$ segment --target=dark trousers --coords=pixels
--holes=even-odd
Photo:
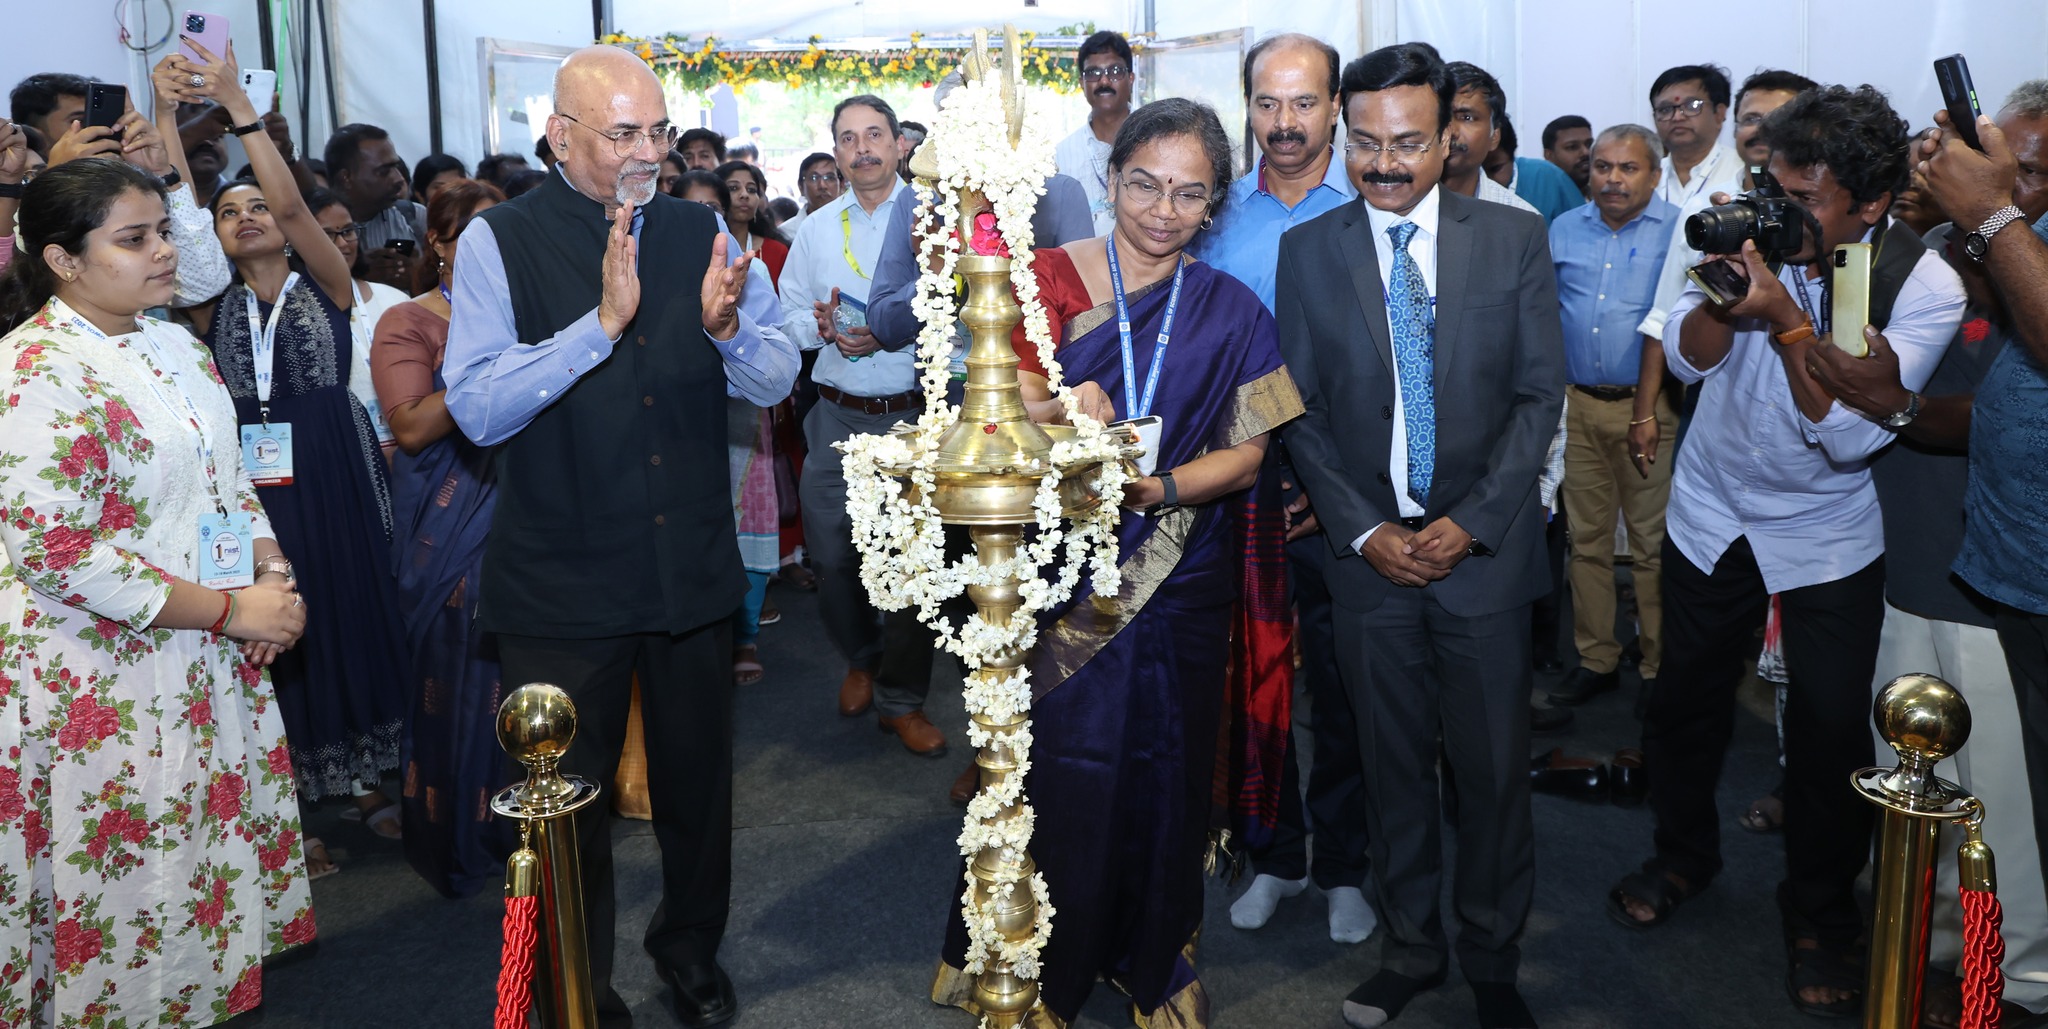
[[[1487,616],[1459,616],[1442,609],[1429,589],[1397,589],[1373,612],[1333,608],[1339,668],[1356,718],[1365,779],[1371,862],[1383,918],[1382,967],[1415,978],[1429,978],[1444,970],[1449,956],[1440,907],[1443,850],[1438,775],[1439,731],[1459,801],[1453,895],[1459,965],[1472,982],[1514,982],[1519,969],[1519,942],[1532,899],[1534,849],[1528,774],[1531,612],[1527,603]]]
[[[2032,791],[2032,814],[2037,840],[2042,841],[2041,853],[2042,875],[2048,880],[2048,784],[2048,739],[2048,616],[2029,613],[2000,604],[1996,616],[1996,628],[2008,665],[2019,708],[2027,778],[2036,785]]]
[[[1293,731],[1289,728],[1288,755],[1283,771],[1278,825],[1268,845],[1251,852],[1256,872],[1296,881],[1310,874],[1309,845],[1313,835],[1313,874],[1318,888],[1363,887],[1369,867],[1366,851],[1367,812],[1356,720],[1337,669],[1331,600],[1323,570],[1331,558],[1326,540],[1317,534],[1287,544],[1301,658],[1299,673],[1309,706],[1312,751],[1305,808]]]
[[[551,682],[568,692],[578,715],[577,733],[561,764],[562,772],[598,782],[609,794],[625,735],[633,676],[640,680],[652,822],[661,857],[662,894],[643,941],[657,965],[678,969],[714,962],[726,925],[730,899],[731,869],[733,688],[730,621],[723,620],[682,635],[646,634],[596,639],[555,639],[506,635],[498,637],[505,683]],[[591,971],[602,1025],[631,1025],[630,1011],[611,985],[616,921],[608,796],[576,814]]]
[[[1864,928],[1853,886],[1870,853],[1875,809],[1852,792],[1848,776],[1874,762],[1869,700],[1883,620],[1883,562],[1881,558],[1842,580],[1782,591],[1782,642],[1789,675],[1781,724],[1783,732],[1786,875],[1777,894],[1787,933],[1836,946],[1852,943]],[[1734,540],[1710,572],[1694,565],[1668,537],[1663,551],[1664,657],[1656,688],[1649,698],[1643,733],[1658,861],[1697,889],[1721,870],[1719,818],[1714,796],[1734,725],[1736,696],[1770,597],[1747,538]]]
[[[1545,544],[1549,570],[1551,591],[1534,602],[1532,616],[1533,647],[1535,659],[1558,660],[1561,617],[1565,587],[1565,562],[1567,546],[1566,517],[1560,512],[1551,516],[1546,525]]]

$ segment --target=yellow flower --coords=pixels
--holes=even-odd
[[[792,72],[785,76],[784,80],[787,86],[792,89],[801,88],[804,80],[799,74]]]

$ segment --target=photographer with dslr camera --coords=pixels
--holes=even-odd
[[[1790,956],[1787,991],[1795,1006],[1810,1014],[1843,1016],[1860,1009],[1864,973],[1856,942],[1865,930],[1853,887],[1869,852],[1874,810],[1851,795],[1849,775],[1875,757],[1866,719],[1883,614],[1883,533],[1868,459],[1894,439],[1894,431],[1837,403],[1805,370],[1811,348],[1831,345],[1829,259],[1836,244],[1866,242],[1874,248],[1868,321],[1885,333],[1910,390],[1924,386],[1959,322],[1966,297],[1957,274],[1885,211],[1908,177],[1908,128],[1876,89],[1833,87],[1802,92],[1766,119],[1760,132],[1772,151],[1768,179],[1740,198],[1723,197],[1684,226],[1692,245],[1717,257],[1702,264],[1674,307],[1662,345],[1670,370],[1683,381],[1703,383],[1699,406],[1674,471],[1664,559],[1665,657],[1658,687],[1649,698],[1642,745],[1651,768],[1656,855],[1609,893],[1609,914],[1634,929],[1656,925],[1709,884],[1721,867],[1715,790],[1744,664],[1773,592],[1782,599],[1784,649],[1791,680],[1783,711],[1787,873],[1777,893]],[[1702,279],[1728,300],[1709,301]]]

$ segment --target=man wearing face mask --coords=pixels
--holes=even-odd
[[[1109,199],[1107,163],[1112,141],[1130,113],[1135,75],[1134,55],[1123,34],[1105,30],[1090,35],[1079,48],[1077,62],[1090,111],[1087,122],[1056,146],[1055,158],[1057,171],[1081,182],[1090,204],[1096,233],[1107,233],[1115,221]]]
[[[659,162],[675,140],[658,79],[625,50],[597,45],[574,53],[558,70],[546,138],[561,160],[540,187],[480,214],[459,237],[444,371],[448,411],[472,441],[499,446],[498,505],[482,568],[480,622],[497,637],[505,683],[551,682],[570,693],[580,726],[562,769],[594,782],[611,783],[621,753],[633,677],[637,674],[649,747],[648,783],[662,867],[661,899],[644,942],[685,1026],[715,1025],[737,1014],[731,983],[716,962],[730,897],[732,658],[730,617],[747,591],[728,497],[726,398],[738,396],[765,407],[788,395],[798,364],[763,269],[728,244],[720,219],[708,208],[655,193]],[[577,815],[593,982],[601,1026],[630,1026],[631,1014],[611,984],[616,923],[608,818],[599,804]]]

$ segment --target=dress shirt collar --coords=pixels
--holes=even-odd
[[[1352,186],[1341,157],[1333,144],[1324,177],[1318,187],[1311,188],[1308,193],[1313,193],[1315,188],[1329,188],[1349,197],[1356,192]],[[1266,177],[1266,161],[1263,155],[1259,158],[1256,174],[1250,178],[1251,192],[1274,196],[1267,188]]]
[[[1420,232],[1433,239],[1437,236],[1439,223],[1441,183],[1433,186],[1420,202],[1405,216],[1382,210],[1372,205],[1361,195],[1359,202],[1365,210],[1369,224],[1376,239],[1389,239],[1386,232],[1391,226],[1403,222],[1413,222],[1418,225]]]
[[[1717,143],[1701,161],[1690,169],[1689,182],[1679,183],[1673,158],[1668,154],[1661,161],[1662,175],[1661,182],[1667,186],[1669,192],[1689,197],[1702,189],[1704,185],[1725,177],[1733,170],[1735,180],[1740,181],[1740,169],[1733,168],[1733,163],[1740,161],[1733,148],[1725,143]]]
[[[894,190],[870,213],[860,205],[853,190],[850,186],[840,196],[811,214],[826,219],[836,219],[842,211],[850,211],[859,219],[881,223],[887,219],[898,200],[901,190]]]

